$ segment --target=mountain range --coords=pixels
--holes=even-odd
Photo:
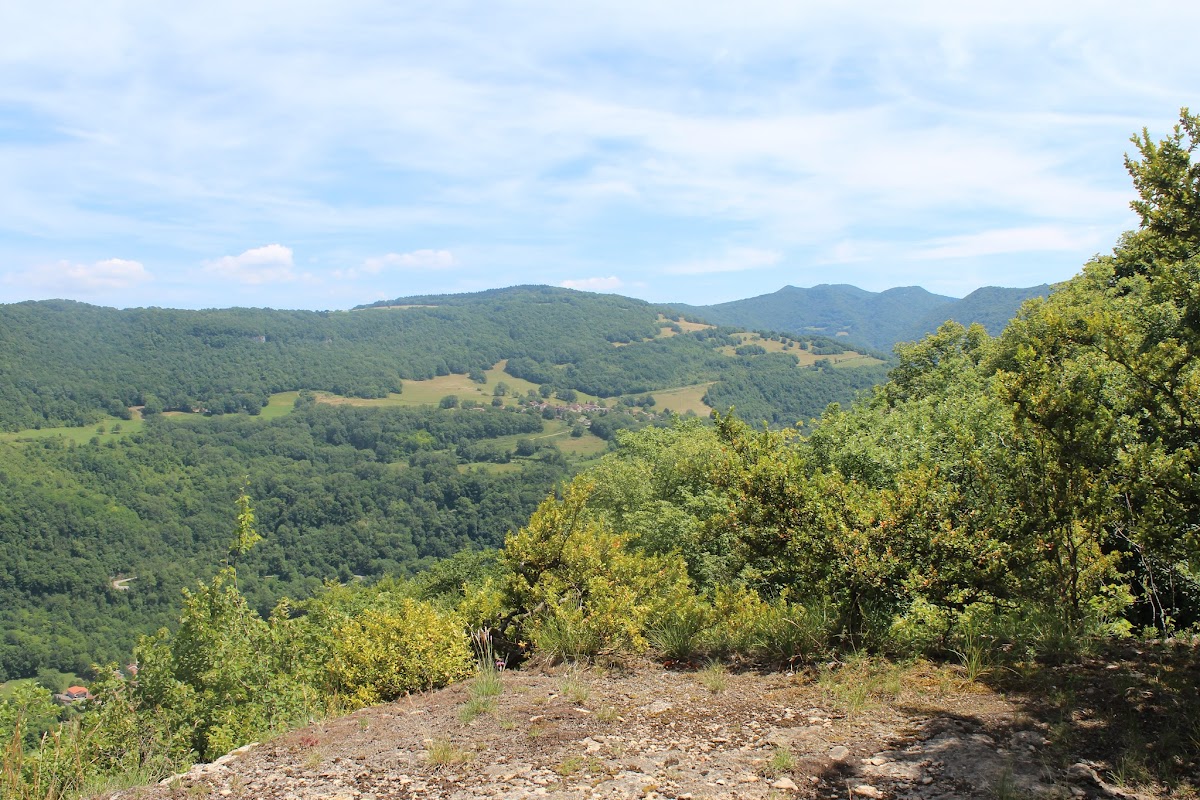
[[[799,335],[815,335],[843,338],[850,342],[889,352],[897,342],[919,340],[949,319],[968,325],[978,321],[993,335],[998,335],[1027,299],[1047,296],[1052,288],[1047,284],[1024,288],[983,287],[960,299],[934,294],[920,287],[897,287],[878,293],[843,284],[823,284],[809,288],[786,286],[773,293],[745,299],[705,306],[671,303],[671,307],[711,323],[757,330],[770,330]]]

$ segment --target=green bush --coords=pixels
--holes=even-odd
[[[637,652],[647,647],[646,630],[674,602],[691,592],[682,559],[673,554],[652,556],[629,549],[624,539],[586,508],[593,485],[581,479],[567,486],[561,502],[552,497],[542,503],[525,528],[507,538],[501,561],[509,571],[506,589],[507,603],[517,617],[525,618],[521,628],[543,656],[553,659],[593,656],[602,653]]]
[[[404,598],[394,608],[369,610],[345,622],[334,631],[332,656],[328,666],[328,675],[332,688],[346,696],[351,705],[365,705],[391,700],[409,693],[437,688],[472,674],[474,661],[464,628],[456,614],[440,614],[431,604]]]

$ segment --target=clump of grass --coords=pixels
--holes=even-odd
[[[494,699],[489,697],[471,697],[459,711],[459,720],[465,724],[472,721],[483,714],[489,713],[494,710],[495,704]]]
[[[607,705],[596,710],[594,717],[597,721],[608,723],[619,719],[619,713],[615,706]]]
[[[483,628],[472,635],[473,644],[478,657],[478,669],[469,686],[469,698],[459,713],[459,718],[464,724],[472,721],[479,716],[491,712],[495,709],[495,698],[502,694],[504,687],[502,672],[505,663],[496,657],[493,649],[489,629]]]
[[[574,755],[566,758],[553,770],[562,777],[566,777],[578,773],[584,768],[585,762],[584,758],[580,756]]]
[[[690,661],[703,652],[703,633],[711,624],[711,608],[698,601],[681,604],[661,619],[649,630],[647,635],[651,645],[665,658],[676,661]]]
[[[706,666],[696,673],[698,681],[713,694],[718,694],[726,690],[728,686],[728,672],[724,664],[715,660],[708,662]]]
[[[473,698],[489,698],[498,696],[503,692],[504,686],[501,672],[493,666],[482,665],[479,671],[471,682],[470,692]]]
[[[572,670],[567,673],[560,682],[560,691],[565,698],[570,702],[576,704],[583,704],[590,698],[590,689],[582,679],[577,671]]]
[[[850,715],[860,712],[871,707],[880,699],[899,697],[903,689],[905,675],[909,666],[861,655],[855,655],[844,663],[827,666],[821,670],[817,684]]]
[[[951,651],[958,657],[962,674],[969,683],[974,683],[985,677],[992,672],[992,652],[984,637],[973,629],[967,629],[963,635],[961,648]]]
[[[995,782],[990,788],[990,795],[995,800],[1017,800],[1024,795],[1019,792],[1019,788],[1014,780],[1010,769],[1005,769]]]
[[[430,764],[436,766],[445,766],[472,761],[473,755],[471,751],[458,747],[447,739],[437,739],[429,742],[427,749],[427,758]]]
[[[770,776],[777,776],[782,774],[791,772],[796,766],[796,761],[790,749],[783,747],[776,747],[773,752],[771,757],[765,765],[763,770],[765,775]]]

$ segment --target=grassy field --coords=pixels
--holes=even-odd
[[[662,326],[655,338],[669,338],[677,335],[677,332],[669,326],[673,324],[680,328],[682,332],[691,332],[716,327],[711,325],[686,321],[675,322],[660,314],[657,321]]]
[[[23,679],[16,679],[0,683],[0,700],[6,700],[10,698],[17,689],[23,686],[29,686],[36,685],[36,680],[32,678],[27,678]]]
[[[655,392],[650,393],[656,404],[652,410],[659,411],[666,409],[682,415],[690,410],[701,416],[706,416],[713,410],[701,400],[712,382],[700,384]]]
[[[267,420],[271,420],[288,415],[293,412],[294,404],[300,393],[296,391],[275,394],[270,397],[268,404],[264,407],[260,413],[261,418]]]
[[[807,367],[822,359],[826,359],[835,366],[858,367],[884,364],[882,360],[851,350],[835,355],[818,355],[795,346],[789,349],[784,342],[766,339],[752,332],[742,332],[733,335],[743,344],[753,344],[763,347],[768,353],[777,352],[791,353],[798,358],[798,367]],[[718,351],[730,356],[736,356],[735,346],[720,347]]]
[[[15,442],[29,442],[58,437],[77,444],[84,444],[98,436],[101,440],[118,439],[140,431],[144,426],[144,420],[136,413],[131,421],[108,416],[99,422],[80,427],[60,427],[25,430],[21,431],[0,433],[0,441]]]
[[[488,378],[485,384],[474,383],[468,376],[452,374],[423,381],[404,381],[401,393],[378,399],[348,398],[328,393],[315,393],[319,402],[369,407],[437,405],[447,395],[456,395],[460,401],[474,401],[491,404],[496,383],[503,382],[509,386],[510,391],[503,399],[506,405],[517,405],[529,390],[537,391],[538,384],[511,376],[505,370],[507,361],[501,361],[483,374]],[[577,392],[578,402],[595,402],[598,397],[582,392]]]

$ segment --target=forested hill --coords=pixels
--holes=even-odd
[[[960,299],[933,294],[920,287],[899,287],[876,293],[848,285],[823,284],[811,288],[785,287],[771,294],[708,306],[672,304],[673,308],[717,324],[783,331],[798,335],[843,336],[847,341],[889,352],[897,342],[920,340],[950,319],[967,326],[978,321],[993,335],[998,335],[1026,299],[1047,295],[1051,289],[1047,284],[1025,288],[983,287]]]
[[[450,374],[478,374],[505,359],[510,375],[544,385],[609,397],[702,383],[713,384],[722,403],[736,405],[759,419],[786,424],[815,415],[831,400],[844,399],[884,378],[879,366],[860,370],[797,369],[798,358],[781,352],[731,352],[743,343],[728,330],[678,325],[675,311],[630,298],[547,287],[516,287],[468,295],[407,298],[352,311],[324,312],[237,308],[195,311],[154,308],[120,310],[67,301],[25,302],[0,307],[0,430],[91,424],[106,414],[127,415],[129,407],[144,406],[150,413],[161,410],[258,413],[272,393],[308,389],[370,399],[401,391],[403,382]],[[786,346],[811,353],[841,353],[845,348],[816,336]]]

